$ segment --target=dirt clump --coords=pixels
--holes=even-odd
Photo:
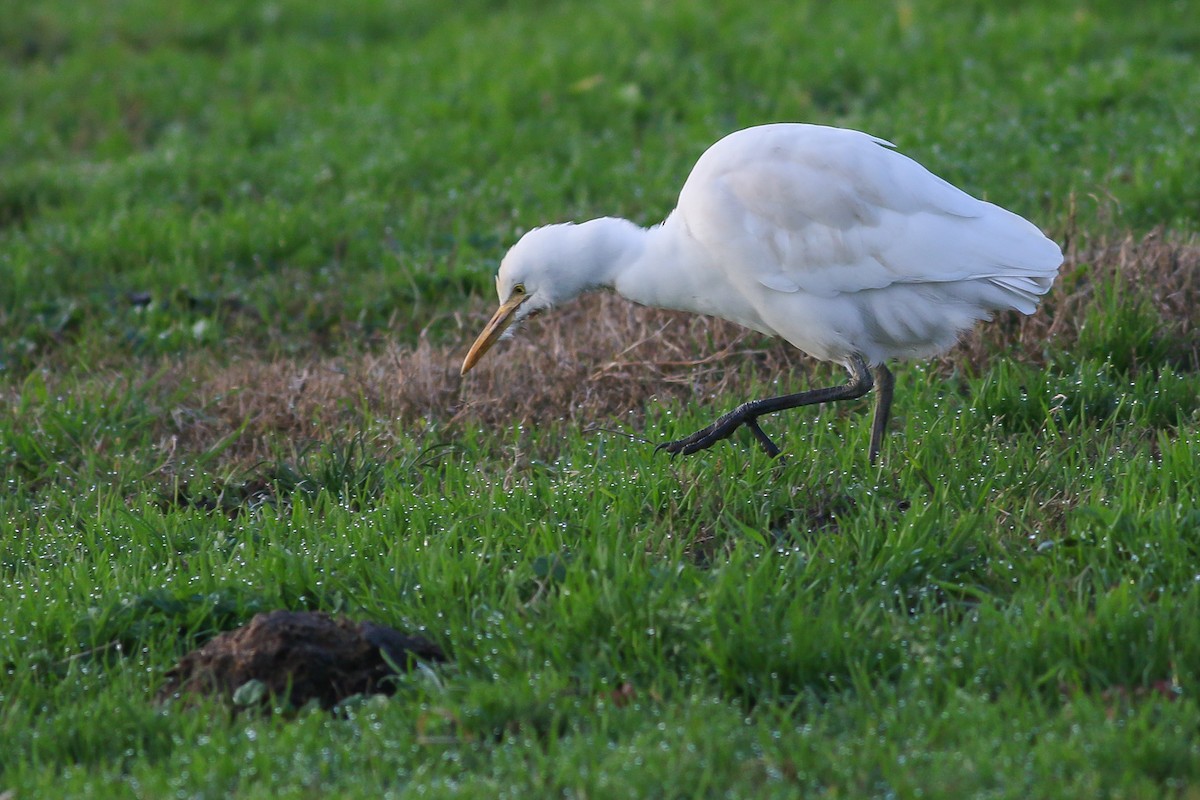
[[[221,634],[187,655],[167,674],[167,681],[159,693],[159,701],[201,695],[217,695],[240,707],[266,707],[273,701],[298,708],[314,700],[326,709],[349,697],[357,694],[393,693],[390,676],[413,667],[415,660],[446,661],[443,651],[429,640],[369,622],[357,622],[319,612],[296,612],[280,610],[255,615],[247,625]]]

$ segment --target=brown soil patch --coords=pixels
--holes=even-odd
[[[388,677],[395,674],[394,667],[409,669],[414,658],[431,661],[445,661],[445,655],[435,643],[369,622],[358,623],[317,612],[293,612],[280,610],[256,615],[246,626],[219,635],[185,657],[167,675],[167,681],[159,694],[159,700],[198,695],[215,695],[232,702],[238,690],[257,680],[263,691],[251,694],[255,705],[265,707],[272,699],[298,708],[314,700],[326,709],[355,694],[392,693]],[[245,697],[238,696],[239,705],[246,706]]]

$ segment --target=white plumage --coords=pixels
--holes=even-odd
[[[744,424],[771,454],[779,452],[757,425],[758,416],[795,406],[859,396],[872,388],[871,365],[880,390],[872,436],[871,461],[877,454],[890,407],[892,378],[884,363],[889,359],[927,357],[951,347],[963,331],[997,311],[1013,309],[1029,315],[1051,286],[1063,259],[1059,247],[1024,218],[963,192],[895,150],[890,143],[860,132],[823,126],[783,123],[750,128],[727,135],[701,155],[681,191],[677,207],[661,225],[646,229],[617,217],[548,226],[529,231],[504,257],[496,279],[501,306],[464,361],[464,373],[503,335],[523,318],[591,289],[610,287],[637,303],[718,316],[784,339],[814,357],[844,364],[852,377],[847,385],[744,404],[701,432],[663,446],[673,453],[703,450]]]

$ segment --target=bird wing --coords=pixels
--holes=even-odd
[[[746,129],[722,139],[701,157],[681,192],[678,212],[689,231],[733,280],[751,280],[778,292],[804,291],[822,297],[885,287],[895,283],[930,283],[986,279],[1024,299],[1013,306],[1023,308],[1048,289],[1062,259],[1058,247],[1029,222],[1001,208],[968,195],[895,150],[885,141],[860,132],[809,125],[782,124]]]

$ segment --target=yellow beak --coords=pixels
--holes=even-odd
[[[494,344],[508,328],[512,318],[521,304],[527,299],[529,294],[514,294],[501,305],[471,347],[462,365],[460,374],[465,375]]]

